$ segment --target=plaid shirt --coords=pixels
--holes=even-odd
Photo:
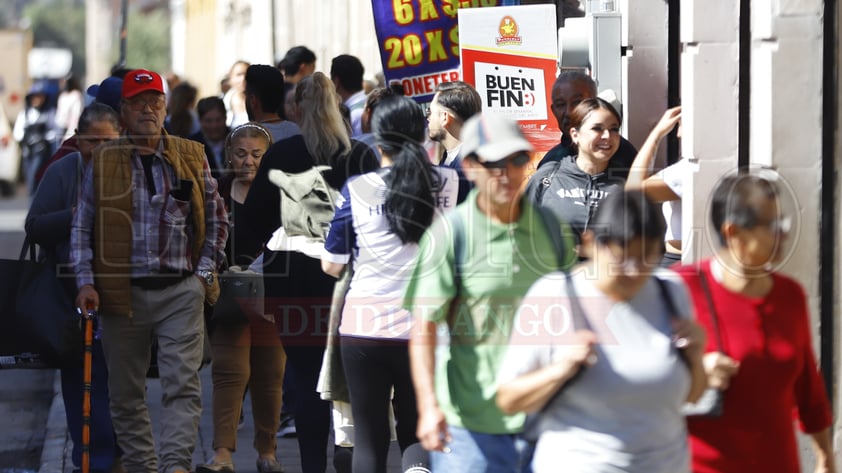
[[[228,220],[223,200],[218,193],[216,180],[211,177],[210,170],[206,159],[203,170],[205,193],[205,217],[206,235],[196,269],[192,267],[191,253],[192,228],[190,202],[177,200],[171,196],[170,192],[178,181],[174,169],[162,158],[162,143],[152,161],[152,172],[156,192],[151,196],[139,154],[134,153],[132,157],[133,240],[130,261],[132,278],[158,273],[179,272],[194,272],[198,270],[216,271],[224,259],[224,250],[228,232]],[[71,238],[71,261],[76,274],[77,288],[94,282],[92,237],[96,210],[95,205],[92,161],[86,168],[73,220]]]

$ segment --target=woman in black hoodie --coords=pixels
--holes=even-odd
[[[578,243],[580,235],[586,230],[600,202],[611,193],[623,190],[624,180],[610,176],[607,170],[609,161],[620,145],[620,133],[621,117],[611,104],[601,98],[591,98],[583,101],[574,109],[570,117],[571,128],[570,132],[572,140],[577,150],[577,154],[563,158],[554,165],[543,166],[531,177],[527,187],[527,195],[537,204],[548,208],[573,228]]]

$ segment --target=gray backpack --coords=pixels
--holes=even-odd
[[[279,187],[281,195],[281,222],[286,234],[290,236],[303,236],[323,243],[335,212],[335,201],[340,193],[327,183],[322,173],[332,168],[328,166],[315,166],[301,173],[287,173],[278,169],[269,170],[268,177],[271,182]]]

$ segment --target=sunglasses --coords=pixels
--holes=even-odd
[[[522,152],[500,160],[491,162],[487,162],[477,161],[485,168],[491,170],[499,170],[506,169],[510,163],[513,167],[521,167],[527,164],[531,159],[529,153]]]
[[[792,228],[792,218],[788,216],[782,216],[778,218],[770,221],[762,222],[758,222],[752,227],[747,228],[764,228],[769,230],[770,232],[780,234],[787,234],[791,232]]]

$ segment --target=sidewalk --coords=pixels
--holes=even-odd
[[[39,473],[72,473],[73,467],[70,455],[72,445],[68,437],[63,403],[60,391],[60,382],[55,382],[55,393],[49,417]],[[213,454],[212,446],[213,432],[211,409],[212,387],[210,367],[205,367],[201,372],[203,395],[203,410],[199,428],[198,439],[193,458],[193,468],[197,464],[206,462]],[[238,433],[238,450],[234,453],[233,458],[237,473],[257,473],[255,461],[257,456],[252,446],[253,434],[253,426],[250,397],[246,397],[244,408],[244,424]],[[286,473],[301,473],[297,438],[277,438],[278,457],[284,468]],[[147,396],[154,428],[157,427],[160,414],[161,390],[159,379],[149,379],[147,383]],[[392,442],[389,459],[389,472],[400,472],[400,457],[396,442]],[[327,472],[332,473],[332,438],[331,445],[328,449],[329,454]],[[155,428],[156,441],[158,433]]]

